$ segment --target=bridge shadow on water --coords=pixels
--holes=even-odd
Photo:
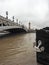
[[[18,32],[16,33],[10,33],[2,35],[0,35],[0,39],[10,37],[14,37],[12,36],[19,35],[26,34],[26,32]]]

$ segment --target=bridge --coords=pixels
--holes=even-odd
[[[15,21],[11,21],[11,20],[6,18],[2,16],[0,16],[0,31],[6,31],[14,33],[17,32],[28,32],[28,30],[26,26],[22,25],[19,24],[14,22]]]
[[[12,33],[19,32],[17,33],[22,32],[28,32],[27,28],[22,26],[0,26],[0,31],[7,31]]]

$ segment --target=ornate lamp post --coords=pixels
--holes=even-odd
[[[14,21],[14,15],[13,17],[13,23]]]
[[[6,11],[6,19],[8,19],[8,11]]]
[[[31,24],[29,21],[29,23],[29,31],[31,28],[30,29]]]

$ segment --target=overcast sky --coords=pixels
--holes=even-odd
[[[29,20],[31,22],[31,26],[34,27],[40,27],[49,26],[49,17],[48,4],[48,0],[0,0],[0,15],[5,16],[6,16],[5,13],[7,10],[9,14],[9,17],[11,20],[12,16],[16,16],[15,17],[16,20],[18,18],[22,23],[26,25],[27,24],[28,25]]]

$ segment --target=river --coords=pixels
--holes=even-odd
[[[0,39],[0,65],[38,65],[40,64],[37,64],[36,59],[36,52],[34,51],[33,44],[34,40],[35,42],[36,37],[35,33],[29,33],[27,34],[18,34],[10,36],[11,35],[1,38]]]

